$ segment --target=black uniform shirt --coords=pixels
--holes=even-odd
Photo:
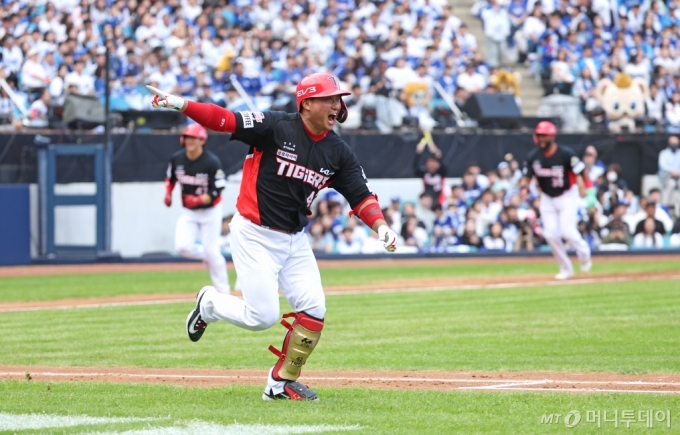
[[[220,192],[226,185],[226,179],[219,158],[214,154],[206,150],[195,160],[191,160],[187,157],[184,148],[175,153],[171,158],[168,167],[166,176],[172,182],[180,181],[181,186],[182,196],[187,195],[196,195],[209,194],[212,199],[211,203],[196,207],[193,209],[208,208],[217,204],[221,198]]]
[[[427,171],[426,165],[420,165],[421,155],[416,154],[414,162],[414,171],[415,175],[422,178],[424,190],[424,192],[433,199],[433,205],[436,204],[442,203],[445,198],[443,196],[443,188],[446,183],[446,167],[441,162],[438,170],[433,174]]]
[[[556,152],[547,158],[538,147],[528,153],[526,161],[524,162],[523,175],[530,177],[536,176],[540,187],[543,192],[552,197],[556,197],[561,195],[572,187],[576,182],[576,176],[584,170],[585,166],[583,162],[579,159],[571,148],[564,146],[558,146]]]
[[[320,190],[330,185],[345,197],[353,209],[372,193],[357,158],[349,146],[332,131],[318,141],[313,140],[307,132],[299,113],[271,112],[239,112],[235,114],[237,131],[232,135],[232,140],[239,140],[251,146],[244,163],[242,180],[237,205],[239,213],[256,224],[293,233],[301,231],[307,225],[312,203]]]

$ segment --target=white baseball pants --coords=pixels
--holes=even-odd
[[[540,200],[540,212],[544,229],[544,236],[551,249],[552,253],[559,265],[561,272],[573,274],[573,265],[569,259],[563,239],[567,240],[575,250],[581,264],[587,263],[590,259],[590,248],[577,230],[577,214],[579,201],[578,186],[574,185],[559,197],[551,197],[545,193],[541,193]]]
[[[229,294],[230,290],[226,265],[226,261],[220,250],[220,239],[222,223],[221,207],[212,207],[205,209],[191,210],[183,207],[176,225],[175,240],[175,249],[181,256],[204,261],[208,267],[213,286],[220,292]],[[196,243],[200,238],[201,244]]]
[[[316,318],[323,319],[325,314],[325,300],[318,266],[305,233],[288,234],[264,228],[251,222],[237,213],[232,220],[230,226],[232,235],[231,248],[232,256],[244,299],[230,295],[209,291],[205,293],[201,305],[201,316],[208,323],[222,320],[242,328],[255,331],[267,329],[279,321],[280,315],[278,290],[280,289],[293,309],[297,312],[303,311]]]

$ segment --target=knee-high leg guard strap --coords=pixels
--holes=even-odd
[[[313,318],[303,312],[283,314],[283,318],[295,317],[295,319],[292,325],[284,319],[280,323],[289,330],[285,337],[281,351],[278,350],[272,346],[268,347],[270,351],[279,357],[279,359],[274,367],[272,374],[275,379],[295,381],[299,377],[302,367],[317,344],[323,328],[323,321]]]

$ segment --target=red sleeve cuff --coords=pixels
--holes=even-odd
[[[165,181],[166,192],[171,194],[176,184],[176,181],[172,181],[168,178],[166,178]]]

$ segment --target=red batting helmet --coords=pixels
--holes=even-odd
[[[207,140],[208,135],[206,130],[203,126],[194,123],[187,126],[180,137],[180,144],[184,147],[184,136],[195,137],[203,140]]]
[[[551,122],[547,121],[542,121],[538,123],[535,129],[533,137],[536,144],[538,144],[537,136],[540,135],[557,136],[557,129],[555,125]]]
[[[335,95],[342,96],[351,95],[351,92],[344,91],[340,89],[339,80],[333,74],[327,73],[313,73],[301,79],[296,88],[296,101],[298,110],[302,110],[301,102],[308,98],[326,97]],[[347,107],[341,97],[341,108],[336,119],[342,124],[348,117]]]

